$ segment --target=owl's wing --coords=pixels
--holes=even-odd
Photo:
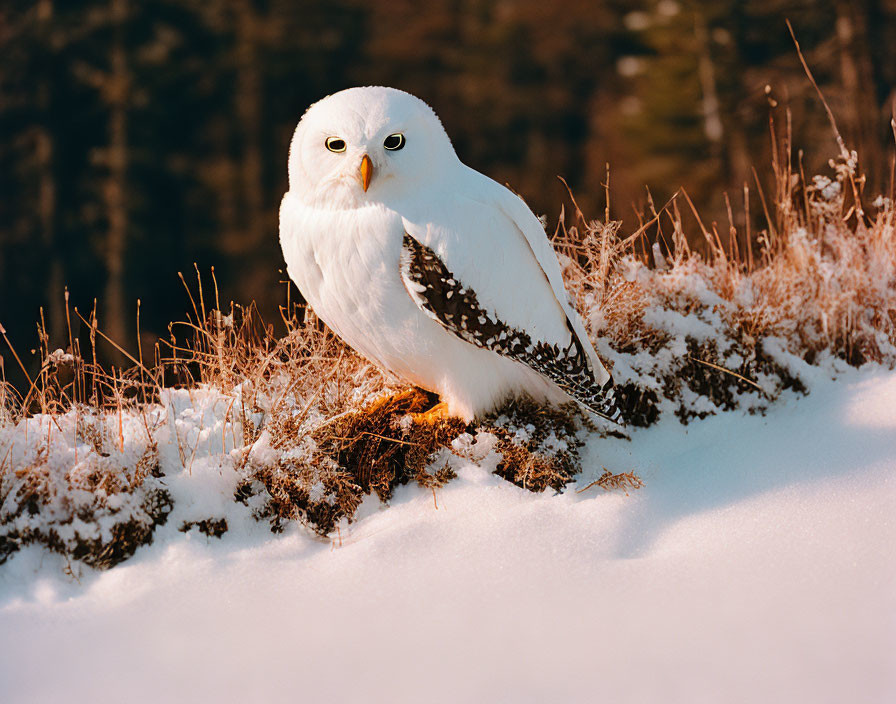
[[[613,382],[587,337],[581,320],[571,305],[563,285],[559,263],[539,221],[517,196],[473,170],[474,196],[465,196],[448,211],[426,223],[404,219],[405,232],[401,258],[402,278],[409,293],[419,307],[448,330],[466,341],[515,360],[542,374],[596,414],[617,422],[621,419],[613,397]]]

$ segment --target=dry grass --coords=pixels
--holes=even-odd
[[[152,439],[153,421],[143,416],[139,420],[147,435],[126,438],[118,432],[118,415],[79,407],[75,412],[40,415],[22,422],[27,440],[25,447],[15,448],[10,441],[0,468],[0,564],[21,546],[36,543],[97,568],[108,568],[130,557],[138,547],[151,541],[156,526],[165,524],[174,503],[162,480],[158,447]],[[78,445],[73,453],[68,438],[73,438]],[[14,449],[18,450],[18,463],[12,460]]]
[[[580,433],[583,427],[590,426],[590,422],[576,404],[568,404],[559,408],[543,407],[529,400],[516,400],[494,415],[486,420],[482,426],[497,437],[496,449],[501,456],[494,473],[525,489],[540,492],[549,488],[559,492],[581,471],[581,460],[579,452],[584,443]]]
[[[218,519],[204,519],[197,521],[187,521],[183,522],[179,530],[185,533],[195,528],[207,537],[214,537],[219,538],[227,532],[228,528],[228,524],[226,518],[220,518]]]
[[[577,493],[582,493],[594,487],[599,487],[607,491],[619,490],[628,493],[628,490],[634,490],[644,487],[644,483],[634,472],[613,473],[605,467],[603,474],[597,479],[591,482],[584,487],[577,490]]]
[[[616,374],[630,423],[649,426],[657,417],[656,407],[663,398],[676,400],[695,395],[710,400],[715,408],[728,409],[737,405],[739,395],[752,390],[769,399],[787,387],[802,390],[802,383],[779,352],[787,352],[810,364],[833,356],[857,366],[869,361],[892,365],[896,360],[896,217],[893,192],[864,204],[857,155],[844,150],[831,164],[832,175],[807,180],[801,169],[801,154],[795,156],[787,131],[774,142],[776,188],[771,201],[760,191],[743,190],[747,221],[761,203],[767,225],[754,236],[748,225],[739,232],[731,219],[721,235],[715,222],[707,229],[683,190],[659,211],[651,208],[636,234],[620,237],[620,222],[587,220],[576,207],[570,223],[562,216],[553,240],[564,261],[566,282],[594,339],[607,341],[602,351],[614,361],[624,360],[638,375]],[[643,351],[662,359],[664,350],[673,350],[674,359],[663,358],[662,370],[635,358]],[[683,420],[705,414],[682,401],[676,411]],[[686,222],[695,224],[699,238],[686,236]],[[703,242],[699,251],[688,242]]]
[[[89,330],[89,351],[73,336],[66,351],[51,351],[45,333],[40,337],[41,370],[24,391],[11,388],[0,369],[0,562],[24,544],[35,542],[102,568],[126,558],[167,518],[173,500],[160,484],[158,434],[168,411],[161,404],[167,387],[211,389],[229,402],[221,426],[233,435],[231,451],[221,453],[241,478],[234,497],[277,530],[296,520],[325,535],[351,519],[366,494],[388,502],[396,486],[410,481],[434,490],[455,477],[452,462],[470,433],[494,435],[498,475],[531,491],[560,490],[581,470],[582,428],[594,429],[576,406],[552,410],[518,399],[474,429],[455,419],[424,423],[418,418],[436,399],[385,374],[347,349],[304,308],[289,306],[280,311],[285,334],[276,335],[251,306],[222,312],[214,284],[207,303],[201,280],[190,295],[193,315],[175,326],[169,344],[155,348],[150,363],[139,349],[126,370],[103,371],[96,363],[96,346],[105,342],[94,313],[81,318]],[[684,420],[740,405],[758,411],[785,388],[804,389],[793,359],[814,365],[831,356],[857,366],[868,361],[896,364],[896,212],[893,192],[866,204],[856,156],[842,147],[829,176],[806,179],[786,133],[774,143],[775,193],[744,188],[745,228],[705,226],[684,191],[658,210],[650,206],[638,231],[622,236],[619,221],[586,219],[576,206],[570,219],[562,215],[553,240],[564,264],[566,284],[603,356],[612,364],[629,424],[650,426],[666,407]],[[642,485],[636,474],[606,472],[590,485],[626,491]],[[220,516],[182,522],[181,528],[219,537],[228,527]],[[61,458],[53,434],[73,437],[88,449]],[[198,446],[183,442],[174,430],[182,467],[191,470]],[[764,212],[765,226],[751,233],[751,213]],[[145,432],[126,434],[141,416]],[[91,532],[90,526],[106,521],[112,529]],[[28,448],[17,448],[23,429]]]
[[[309,426],[293,420],[291,413],[271,415],[264,440],[274,452],[248,453],[247,477],[237,491],[243,501],[263,490],[268,494],[257,517],[270,519],[273,529],[280,530],[284,522],[299,519],[321,534],[329,534],[342,519],[350,520],[366,494],[375,493],[383,503],[389,501],[396,486],[412,481],[431,489],[437,488],[456,476],[448,464],[434,465],[435,455],[466,430],[466,424],[455,418],[441,418],[434,421],[421,420],[413,415],[422,413],[434,404],[427,394],[415,389],[408,389],[395,394],[386,394],[356,409],[350,409]]]

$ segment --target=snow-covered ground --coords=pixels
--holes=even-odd
[[[0,702],[519,702],[896,702],[896,372],[867,368],[840,371],[835,382],[816,375],[808,397],[785,395],[763,416],[734,411],[683,426],[671,415],[652,428],[632,431],[630,441],[597,438],[588,444],[585,475],[562,495],[532,495],[471,464],[435,495],[414,485],[400,488],[388,509],[369,499],[338,545],[297,529],[273,537],[264,524],[233,520],[222,540],[178,532],[173,519],[132,559],[104,573],[87,572],[78,583],[63,575],[61,559],[35,548],[24,549],[0,569]],[[647,485],[629,494],[584,488],[605,466],[616,472],[635,470]],[[209,471],[200,459],[193,472]]]

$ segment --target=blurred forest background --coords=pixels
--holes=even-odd
[[[730,194],[737,224],[743,224],[743,187],[755,165],[770,198],[770,114],[782,126],[790,108],[796,147],[804,149],[806,173],[824,172],[836,149],[823,109],[802,70],[784,21],[789,18],[849,145],[859,150],[870,193],[888,190],[893,139],[888,123],[896,96],[896,0],[750,0],[602,0],[265,0],[5,0],[0,6],[0,321],[21,352],[37,346],[36,324],[43,310],[52,348],[68,346],[63,288],[85,316],[97,298],[101,329],[130,349],[135,349],[137,298],[145,349],[190,306],[176,273],[215,268],[222,304],[255,300],[270,321],[285,298],[277,221],[279,201],[286,187],[286,158],[291,133],[308,104],[353,84],[384,84],[406,89],[434,106],[464,162],[511,186],[553,226],[567,195],[557,176],[565,177],[586,215],[603,215],[607,162],[610,166],[611,215],[634,230],[649,187],[658,207],[683,185],[707,220],[726,224],[724,193]]]

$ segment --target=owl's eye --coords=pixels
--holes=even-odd
[[[337,153],[344,152],[346,149],[346,143],[343,139],[336,137],[328,137],[325,143],[326,147],[329,151]]]
[[[384,148],[391,151],[396,151],[402,149],[405,145],[406,140],[402,133],[396,133],[388,136],[384,141]]]

